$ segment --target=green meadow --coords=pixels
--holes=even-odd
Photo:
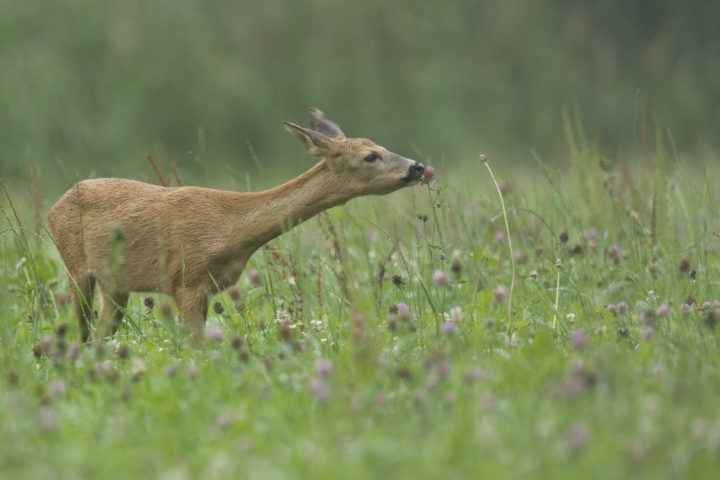
[[[720,66],[717,5],[544,0],[536,2],[306,2],[88,1],[0,3],[0,378],[0,478],[294,479],[299,478],[715,478],[720,468],[720,167],[717,131]],[[121,177],[158,183],[158,171],[170,182],[241,191],[260,190],[288,181],[315,163],[282,127],[283,119],[307,126],[307,108],[318,107],[337,120],[347,135],[365,137],[434,168],[436,179],[380,197],[360,197],[308,220],[257,250],[237,284],[211,299],[204,344],[191,348],[173,301],[153,292],[134,292],[117,335],[82,345],[70,298],[67,272],[47,228],[47,211],[80,178]]]
[[[507,310],[513,270],[499,198],[485,167],[478,160],[463,178],[447,177],[438,169],[436,182],[397,192],[388,197],[356,199],[294,229],[257,252],[237,286],[213,299],[203,349],[188,348],[172,304],[160,294],[133,294],[120,332],[102,345],[79,345],[63,264],[45,230],[34,231],[33,214],[3,198],[1,338],[0,433],[5,440],[0,459],[3,476],[21,478],[114,478],[247,478],[505,477],[710,477],[718,467],[720,433],[718,369],[718,189],[711,171],[689,172],[674,168],[666,174],[651,177],[624,167],[602,171],[589,157],[569,174],[538,169],[536,178],[507,176],[502,186],[513,247],[515,278],[510,316]]]

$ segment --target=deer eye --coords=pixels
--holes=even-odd
[[[372,163],[379,159],[380,157],[378,154],[372,153],[370,154],[364,158],[364,161],[367,162]]]

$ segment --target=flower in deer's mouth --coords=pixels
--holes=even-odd
[[[436,182],[435,181],[435,171],[434,167],[430,166],[425,167],[425,168],[421,177],[421,182],[428,184]]]

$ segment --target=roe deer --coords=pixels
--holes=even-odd
[[[333,206],[340,205],[357,196],[385,194],[418,182],[424,170],[424,165],[393,153],[367,139],[346,137],[335,122],[318,109],[310,109],[310,130],[285,121],[284,127],[296,136],[307,152],[321,158],[320,162],[299,177],[269,190],[251,193],[243,193],[196,187],[163,187],[126,179],[106,178],[80,181],[67,191],[50,210],[48,217],[50,230],[68,270],[70,288],[83,342],[88,342],[95,285],[99,283],[102,304],[95,336],[99,340],[114,333],[122,320],[130,292],[159,292],[171,295],[177,304],[187,329],[195,342],[202,338],[207,312],[209,295],[236,283],[248,260],[257,249],[290,228]]]

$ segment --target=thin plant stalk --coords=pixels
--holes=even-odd
[[[507,305],[507,318],[508,328],[512,329],[512,302],[515,280],[515,272],[514,251],[512,245],[507,214],[502,193],[498,183],[496,180],[485,155],[480,155],[479,159],[486,167],[495,186],[497,192],[499,196],[504,220],[511,265],[511,280]]]
[[[559,304],[559,298],[560,276],[560,269],[558,269],[557,276],[556,289],[556,293],[554,306],[554,310],[552,324],[553,328],[556,328],[557,324],[557,315]]]

